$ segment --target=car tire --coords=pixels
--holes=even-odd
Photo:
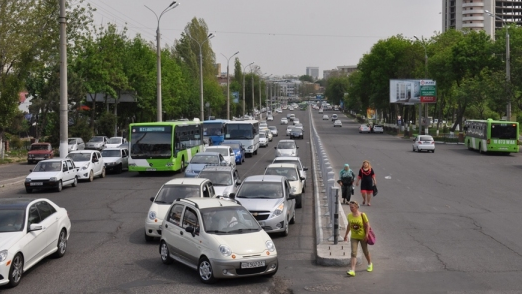
[[[32,193],[33,191],[33,189],[31,188],[27,188],[26,186],[26,192],[28,193]]]
[[[146,242],[148,243],[154,241],[154,237],[150,236],[145,233],[144,235],[145,239]]]
[[[116,173],[121,174],[123,169],[122,163],[117,167],[116,172]]]
[[[89,182],[93,182],[94,178],[94,175],[92,169],[89,174],[88,182],[89,180]]]
[[[60,258],[64,256],[67,250],[67,233],[64,227],[60,232],[59,236],[58,237],[57,250],[54,254],[53,256],[56,258]]]
[[[282,233],[281,231],[281,236],[284,236],[285,237],[289,235],[289,224],[287,223],[285,223],[285,229]]]
[[[56,190],[58,192],[61,192],[63,189],[63,185],[61,179],[58,183],[58,187],[57,185]]]
[[[173,260],[170,255],[168,247],[165,241],[161,241],[160,246],[160,254],[161,260],[163,264],[172,264],[173,262]]]
[[[296,197],[296,208],[302,208],[302,195],[300,195]]]
[[[412,144],[412,152],[415,152],[415,148]]]
[[[8,286],[12,288],[17,286],[20,282],[22,278],[24,261],[23,257],[21,253],[17,253],[14,257],[12,261],[11,266],[9,270],[9,282]]]
[[[436,150],[431,150],[432,153],[436,152],[434,151]]]
[[[198,263],[198,271],[200,279],[203,283],[207,284],[211,284],[216,282],[216,278],[214,277],[213,272],[212,266],[210,262],[205,256],[201,257]]]
[[[306,193],[305,192],[305,186],[303,186],[302,190],[302,194]]]
[[[101,175],[100,173],[100,178],[105,178],[106,176],[106,170],[104,166],[102,169]]]
[[[184,159],[184,156],[181,161],[181,166],[179,170],[180,173],[184,173],[185,171],[186,163]]]
[[[73,187],[77,187],[78,180],[77,177],[75,177],[72,184],[70,185]]]

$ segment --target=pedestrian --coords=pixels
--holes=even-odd
[[[351,268],[347,271],[347,275],[353,277],[355,276],[355,267],[357,262],[357,258],[358,244],[361,243],[361,247],[368,264],[367,269],[368,273],[373,271],[373,265],[371,261],[371,257],[369,252],[367,243],[370,226],[369,221],[365,213],[360,212],[358,203],[355,201],[350,201],[349,204],[351,213],[347,217],[348,223],[343,241],[347,241],[349,231],[351,234],[350,238],[351,248],[351,258],[350,262]]]
[[[343,169],[339,172],[339,178],[338,183],[341,187],[342,189],[342,194],[343,204],[348,204],[351,198],[351,196],[353,192],[353,186],[352,186],[355,179],[355,175],[353,171],[349,168],[349,164],[345,164]]]
[[[358,175],[356,186],[358,186],[361,181],[361,192],[363,199],[362,205],[366,205],[371,206],[371,199],[373,195],[373,188],[376,184],[375,174],[373,170],[369,161],[365,159],[361,168]]]

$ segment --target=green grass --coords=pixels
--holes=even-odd
[[[27,150],[20,150],[12,149],[7,152],[6,153],[3,160],[1,158],[1,154],[0,157],[0,164],[8,164],[12,163],[23,162],[27,160]]]

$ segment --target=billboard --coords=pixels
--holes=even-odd
[[[232,92],[233,102],[234,103],[236,104],[239,103],[239,92]]]
[[[376,119],[376,114],[375,109],[369,108],[367,108],[367,119],[373,120]]]
[[[390,103],[405,103],[409,104],[416,103],[433,103],[437,102],[436,95],[437,97],[436,85],[436,81],[430,80],[390,80]]]

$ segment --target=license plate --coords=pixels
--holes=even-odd
[[[248,268],[252,268],[261,267],[265,266],[265,261],[258,261],[254,262],[242,262],[241,264],[241,268],[243,269]]]
[[[146,171],[156,171],[156,169],[154,168],[147,168]]]
[[[41,182],[32,182],[31,181],[30,186],[41,186],[44,184]]]

